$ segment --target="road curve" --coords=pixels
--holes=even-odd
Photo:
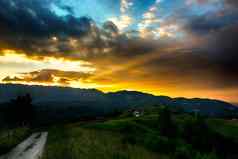
[[[17,146],[10,152],[7,154],[1,157],[0,158],[1,159],[39,159],[41,156],[43,152],[45,144],[46,144],[48,133],[46,132],[38,132],[40,133],[36,133],[32,134],[32,135]]]

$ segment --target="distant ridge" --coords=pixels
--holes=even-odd
[[[85,89],[65,87],[47,86],[33,86],[17,84],[0,84],[0,103],[5,103],[18,96],[28,93],[32,94],[33,100],[33,104],[39,107],[43,107],[59,109],[64,107],[75,108],[82,108],[87,113],[91,111],[99,113],[104,113],[112,111],[116,109],[128,109],[136,107],[159,106],[161,105],[181,108],[188,112],[198,111],[203,114],[217,116],[224,115],[225,112],[232,111],[238,111],[238,108],[231,104],[223,101],[211,99],[206,99],[194,98],[190,99],[186,98],[172,98],[165,96],[156,96],[151,94],[134,91],[120,91],[116,92],[104,93],[96,89]]]

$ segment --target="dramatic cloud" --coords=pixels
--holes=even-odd
[[[110,0],[89,2],[99,6],[106,1],[109,5],[108,10],[112,9],[117,10],[112,14],[106,10],[102,10],[109,15],[103,15],[105,22],[90,18],[90,15],[98,14],[92,9],[88,9],[89,16],[81,13],[80,9],[70,7],[74,5],[64,5],[67,1],[49,0],[0,0],[0,22],[0,53],[1,77],[5,77],[2,82],[15,82],[20,83],[29,82],[61,85],[98,87],[107,91],[123,89],[135,89],[154,93],[178,96],[181,92],[186,91],[186,96],[191,96],[198,92],[207,91],[213,97],[211,92],[216,92],[215,97],[229,99],[225,92],[233,97],[238,87],[238,61],[236,40],[238,42],[238,4],[236,0],[188,0],[180,2],[168,2],[164,0],[150,0],[146,1],[130,0],[121,0],[116,8]]]
[[[106,53],[111,50],[118,47],[120,44],[120,35],[113,31],[118,30],[114,24],[114,30],[106,29],[97,27],[95,22],[91,19],[87,17],[76,18],[72,15],[68,15],[64,17],[60,17],[55,14],[46,7],[45,6],[46,1],[42,1],[38,0],[34,1],[14,0],[9,1],[7,0],[0,1],[0,6],[4,6],[0,12],[0,20],[1,32],[0,45],[3,50],[4,48],[18,50],[24,52],[30,56],[47,56],[62,57],[74,59],[84,58],[90,56],[95,56],[95,54]],[[123,15],[120,22],[121,27],[126,27],[131,23],[131,19],[129,16]],[[125,37],[124,40],[128,40]]]
[[[44,70],[37,71],[26,73],[22,73],[18,76],[16,76],[12,78],[8,76],[1,81],[6,82],[31,82],[47,84],[59,84],[68,85],[73,81],[83,81],[92,75],[90,73],[78,72],[69,71],[55,70],[46,69]]]
[[[123,15],[118,18],[119,17],[113,17],[108,20],[110,20],[116,24],[117,24],[117,25],[120,30],[124,30],[125,29],[133,23],[133,18],[127,15]]]

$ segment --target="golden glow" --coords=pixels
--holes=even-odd
[[[209,83],[207,84],[206,89],[196,89],[196,91],[193,91],[194,84],[191,83],[187,85],[183,83],[180,85],[174,83],[169,82],[162,78],[158,77],[154,78],[153,75],[150,77],[146,77],[140,76],[141,72],[133,69],[139,66],[142,66],[146,63],[152,60],[161,58],[156,53],[152,53],[144,55],[139,56],[131,61],[123,64],[118,65],[112,62],[103,65],[108,65],[107,69],[98,68],[97,65],[84,61],[73,61],[62,58],[46,57],[45,58],[29,57],[14,50],[2,50],[0,56],[0,65],[1,63],[0,72],[0,80],[8,76],[11,77],[21,77],[21,73],[27,73],[32,72],[37,70],[48,69],[53,69],[65,71],[81,72],[90,73],[90,76],[83,78],[62,77],[66,80],[61,82],[62,78],[61,77],[53,76],[53,80],[49,82],[16,81],[11,82],[16,83],[31,85],[58,86],[80,88],[95,88],[100,90],[104,92],[113,92],[121,90],[134,90],[152,94],[157,95],[164,95],[174,97],[178,97],[182,96],[191,98],[195,97],[208,98],[220,99],[233,102],[237,102],[236,95],[238,92],[237,90],[229,90],[225,91],[222,89],[219,90],[209,89]],[[163,53],[167,55],[173,52],[175,50],[180,48],[170,48],[163,50]],[[121,72],[126,72],[126,76],[122,75],[121,76]]]
[[[1,56],[0,54],[0,62],[3,63],[12,63],[27,64],[38,65],[39,67],[39,69],[58,69],[66,71],[78,71],[91,72],[95,71],[95,70],[89,62],[83,61],[77,60],[79,61],[71,61],[63,58],[45,57],[39,60],[39,59],[32,57],[34,58],[30,58],[23,54],[18,54],[16,51],[12,50],[2,50],[4,51],[0,51],[4,54]]]
[[[125,29],[133,23],[133,18],[127,15],[121,15],[123,16],[118,17],[120,18],[116,17],[109,18],[109,20],[116,24],[120,31],[124,30]]]
[[[93,72],[97,69],[93,67],[91,63],[84,61],[72,61],[62,58],[47,57],[45,58],[40,59],[40,60],[36,58],[30,58],[23,54],[17,54],[17,52],[13,50],[2,50],[0,56],[0,65],[1,63],[0,72],[1,70],[0,79],[1,79],[7,76],[13,76],[19,73],[24,73],[45,69],[55,69],[65,71],[73,71],[89,73]]]

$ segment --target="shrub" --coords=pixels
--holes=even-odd
[[[177,129],[176,124],[173,120],[172,117],[170,110],[166,107],[162,108],[161,109],[159,112],[159,116],[158,120],[159,124],[159,130],[161,135],[163,136],[172,137],[176,137],[177,133]]]

